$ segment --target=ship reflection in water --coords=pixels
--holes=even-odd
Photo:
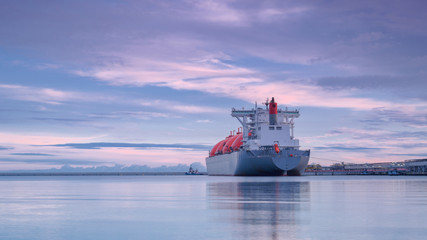
[[[297,227],[303,224],[301,219],[297,214],[309,211],[310,193],[310,182],[250,182],[244,181],[242,182],[216,182],[207,184],[207,192],[209,200],[209,208],[217,210],[218,214],[213,221],[229,221],[230,232],[234,233],[236,237],[243,239],[282,239],[287,238],[296,239],[300,238]]]

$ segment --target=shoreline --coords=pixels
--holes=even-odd
[[[24,173],[12,173],[2,172],[4,173],[0,173],[0,176],[156,176],[177,175],[185,175],[185,172],[75,172],[53,173],[36,173],[32,172]],[[202,172],[201,175],[207,175],[207,173]]]
[[[202,172],[198,175],[186,175],[185,172],[75,172],[53,173],[36,173],[32,172],[26,173],[0,173],[0,177],[17,176],[208,176],[207,172]],[[338,172],[306,172],[301,176],[427,176],[427,174],[415,173],[388,174],[388,173],[363,174],[358,173]]]

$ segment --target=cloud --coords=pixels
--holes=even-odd
[[[51,56],[66,58],[74,58],[75,62],[88,61],[93,65],[104,59],[118,63],[122,61],[114,55],[99,53],[111,49],[120,52],[129,46],[143,45],[148,47],[139,53],[153,56],[155,51],[168,52],[171,59],[176,58],[177,51],[163,40],[172,39],[180,47],[183,42],[199,42],[193,47],[194,52],[216,52],[223,51],[232,52],[237,56],[251,55],[282,62],[300,62],[310,63],[310,59],[325,59],[329,62],[367,67],[366,61],[370,59],[378,65],[387,66],[389,61],[377,61],[390,59],[386,53],[410,49],[406,41],[415,37],[426,35],[425,26],[426,19],[422,1],[411,2],[375,3],[365,1],[356,3],[332,2],[328,3],[312,1],[308,2],[270,1],[266,3],[255,1],[193,1],[186,0],[166,3],[151,1],[138,1],[112,4],[100,1],[88,3],[83,2],[27,4],[7,3],[0,13],[0,20],[6,23],[0,29],[3,44],[31,47]],[[389,37],[387,43],[391,42],[395,45],[381,51],[372,51],[366,47],[373,41],[383,40],[386,32]],[[192,57],[191,49],[184,48],[178,55]],[[79,11],[79,17],[74,16],[75,11]],[[42,14],[46,11],[58,14]],[[403,62],[399,59],[392,61]],[[23,30],[16,33],[16,29]]]
[[[162,71],[152,72],[148,75],[144,72],[145,64],[138,65],[138,60],[132,64],[133,67],[114,66],[108,67],[107,72],[101,68],[84,73],[80,71],[79,75],[92,76],[100,80],[109,82],[113,85],[129,85],[142,86],[146,85],[165,86],[178,90],[194,90],[241,99],[251,102],[255,100],[261,101],[267,96],[274,96],[283,103],[291,105],[357,109],[360,110],[366,110],[383,107],[390,108],[399,107],[412,108],[415,106],[421,106],[426,107],[426,103],[395,103],[394,99],[380,100],[374,98],[376,97],[355,96],[358,92],[346,89],[330,89],[319,86],[312,81],[293,80],[273,81],[268,81],[257,77],[258,73],[250,70],[230,65],[220,64],[221,68],[217,67],[217,62],[223,62],[216,58],[216,63],[202,63],[203,67],[197,66],[201,63],[193,62],[193,68],[190,63],[160,63]],[[191,106],[185,106],[165,104],[166,107],[185,112],[214,112],[213,110],[205,107]],[[152,106],[153,102],[148,104]]]
[[[179,112],[187,113],[191,113],[195,114],[202,113],[223,113],[227,111],[224,109],[217,108],[211,107],[202,106],[186,105],[173,105],[171,106],[165,107]]]
[[[210,120],[206,119],[202,120],[196,120],[196,123],[214,123]]]
[[[210,150],[210,146],[203,145],[197,144],[164,144],[142,143],[121,143],[101,142],[97,142],[93,143],[71,143],[61,144],[47,145],[45,146],[66,147],[78,149],[89,149],[112,148],[141,148],[145,149],[156,148],[164,148],[185,149],[206,150]]]
[[[219,1],[207,0],[205,1],[193,1],[194,5],[198,11],[197,10],[195,16],[199,20],[201,19],[207,21],[217,23],[227,24],[231,24],[239,26],[242,25],[246,25],[248,20],[246,15],[242,12],[229,6],[226,1]]]
[[[384,128],[364,128],[366,129],[358,128],[343,127],[331,131],[327,134],[325,136],[329,138],[347,136],[349,145],[354,141],[358,141],[352,144],[359,144],[363,141],[365,144],[365,146],[380,146],[380,144],[386,143],[394,146],[398,146],[406,144],[420,144],[427,143],[427,131],[418,131],[400,130],[396,130]]]
[[[387,124],[399,124],[405,126],[416,128],[427,128],[427,109],[420,110],[398,109],[400,108],[392,109],[380,108],[376,108],[371,111],[365,118],[361,119],[361,122],[365,123],[369,125],[375,126]]]
[[[17,163],[33,164],[37,164],[58,165],[62,165],[66,164],[77,165],[92,165],[96,164],[109,163],[111,164],[111,162],[104,161],[104,162],[88,160],[84,160],[64,159],[18,159],[0,158],[0,163],[12,163],[19,164]]]
[[[55,69],[59,69],[63,66],[57,64],[45,63],[43,64],[41,64],[35,67],[36,69],[41,70]]]
[[[120,119],[129,117],[131,118],[135,118],[143,120],[149,120],[155,118],[174,118],[179,117],[168,113],[160,112],[139,111],[115,111],[117,112],[99,113],[89,113],[86,117],[93,119]]]
[[[241,84],[260,81],[259,79],[242,77],[255,73],[248,69],[238,67],[226,64],[216,58],[204,59],[210,56],[197,56],[200,58],[189,61],[184,61],[180,62],[164,60],[156,60],[138,57],[131,54],[117,54],[126,64],[117,65],[115,64],[105,66],[86,71],[81,70],[75,71],[75,74],[87,77],[93,77],[99,80],[106,81],[113,85],[125,85],[142,86],[147,85],[172,86],[179,90],[181,84],[187,84],[181,89],[192,89],[188,86],[193,83],[198,85],[208,79],[214,78],[218,82],[222,82],[226,85],[230,77],[236,77],[235,81],[228,84],[235,84],[236,81]]]
[[[419,10],[420,3],[369,4],[364,2],[351,4],[297,3],[274,1],[264,4],[254,1],[249,4],[242,1],[181,1],[167,4],[152,2],[135,2],[114,6],[121,11],[112,11],[110,5],[102,3],[86,4],[82,3],[52,4],[39,6],[59,13],[63,19],[59,25],[52,24],[54,16],[42,15],[36,11],[27,11],[38,22],[34,23],[23,20],[28,26],[19,21],[12,21],[3,29],[24,29],[21,33],[26,34],[25,29],[35,24],[45,31],[62,31],[68,29],[64,35],[56,36],[57,45],[49,45],[49,49],[56,49],[64,59],[66,54],[78,56],[82,64],[76,66],[74,73],[80,76],[91,77],[115,86],[144,86],[151,85],[172,88],[178,90],[194,90],[252,101],[262,99],[273,89],[273,93],[295,105],[363,109],[389,106],[396,102],[392,99],[378,99],[378,94],[355,96],[353,90],[330,91],[312,81],[312,75],[323,77],[357,75],[361,72],[375,75],[379,80],[386,73],[392,76],[401,75],[401,79],[409,77],[401,73],[417,73],[418,78],[425,66],[425,54],[412,50],[413,44],[408,44],[407,39],[420,43],[425,41],[417,40],[418,32],[404,22],[421,26],[426,17]],[[292,78],[284,75],[269,80],[267,72],[255,71],[253,67],[245,67],[245,59],[260,58],[272,64],[282,63],[284,72],[293,72]],[[69,92],[58,92],[46,90],[42,98],[32,95],[31,99],[56,104],[78,96]],[[45,44],[46,32],[40,32],[32,36],[33,44]],[[76,20],[69,9],[85,9]],[[306,74],[317,67],[324,68],[320,74]],[[14,34],[1,34],[13,42],[17,42]],[[193,112],[191,106],[175,108],[184,112]],[[85,23],[86,28],[75,28],[75,21]],[[399,38],[403,26],[407,37],[403,39]],[[10,8],[23,11],[21,6],[11,4]],[[4,17],[15,18],[10,13],[4,12]],[[402,13],[399,9],[406,9],[413,14]],[[79,46],[66,48],[60,46],[70,44]],[[30,9],[35,6],[28,5],[23,9]],[[19,94],[23,99],[26,94]],[[127,12],[122,16],[119,12]],[[384,81],[381,86],[388,85]],[[395,51],[403,48],[400,53]],[[305,66],[313,67],[299,69]]]
[[[340,77],[327,77],[318,79],[314,82],[320,87],[332,90],[352,90],[356,89],[364,92],[364,94],[370,94],[372,95],[377,94],[377,98],[383,98],[387,96],[388,100],[406,102],[409,100],[420,99],[427,100],[427,93],[423,89],[427,88],[427,83],[424,76],[397,76],[375,75],[370,76],[362,76]]]
[[[419,157],[427,157],[427,153],[412,153],[414,154],[410,153],[393,153],[395,154],[390,154],[388,155],[395,156],[403,156],[408,157],[406,156]]]
[[[344,146],[340,146],[332,145],[334,146],[320,147],[314,147],[314,149],[323,150],[341,151],[358,152],[369,152],[381,150],[384,148],[366,147],[360,147]]]
[[[386,35],[380,32],[366,32],[368,33],[363,33],[359,35],[351,41],[358,43],[373,42],[374,42],[378,41],[384,38],[385,36]]]
[[[257,11],[256,10],[255,18],[253,15],[250,19],[255,23],[260,21],[270,23],[274,21],[279,21],[288,19],[298,17],[301,15],[306,14],[310,12],[311,8],[307,6],[293,6],[295,7],[279,8],[276,7],[272,8],[262,8]]]
[[[74,123],[79,122],[87,122],[90,120],[84,119],[77,119],[65,118],[61,118],[43,117],[33,117],[30,119],[34,120],[43,121],[43,122],[47,121],[64,122]]]
[[[164,110],[168,110],[177,112],[188,113],[196,114],[201,113],[222,113],[226,112],[226,110],[221,108],[206,106],[194,105],[188,105],[180,103],[175,101],[171,101],[156,99],[144,100],[146,99],[140,99],[133,101],[137,104],[142,106],[146,106],[160,108]]]
[[[386,128],[371,128],[363,129],[344,127],[346,128],[338,128],[330,131],[324,135],[308,137],[303,138],[305,146],[309,146],[313,149],[312,154],[314,158],[318,158],[329,159],[347,162],[373,162],[396,161],[400,161],[417,156],[422,156],[425,152],[425,146],[427,146],[427,139],[426,141],[427,131],[406,131],[402,129],[399,131]]]
[[[56,156],[51,154],[38,153],[12,153],[9,155],[24,156]]]
[[[80,137],[73,137],[68,135],[64,136],[58,136],[51,132],[42,132],[29,134],[27,133],[14,133],[0,132],[0,142],[6,142],[11,145],[17,145],[14,147],[16,150],[16,146],[29,145],[49,145],[61,143],[74,142],[86,142],[103,136],[96,135],[98,136]]]
[[[146,165],[133,165],[129,166],[121,165],[107,166],[103,165],[90,167],[89,166],[79,167],[74,167],[69,164],[66,164],[59,168],[42,169],[22,170],[3,171],[3,172],[16,173],[127,173],[135,173],[156,172],[179,172],[183,173],[188,171],[190,165],[195,169],[196,169],[200,172],[206,172],[206,167],[199,162],[194,162],[189,165],[185,164],[180,164],[172,166],[167,166],[163,165],[158,167],[150,167]],[[82,166],[82,161],[78,165]]]
[[[51,88],[42,88],[17,85],[10,85],[0,84],[0,92],[4,98],[24,101],[37,102],[56,105],[60,105],[64,103],[76,102],[103,103],[105,104],[113,102],[117,104],[148,106],[152,107],[161,106],[163,110],[170,110],[175,112],[188,113],[221,113],[225,111],[223,109],[208,106],[192,105],[188,105],[173,101],[150,99],[133,99],[125,97],[111,96],[107,96],[106,94],[94,92],[90,93],[86,93],[66,91],[59,90]],[[96,117],[113,118],[121,116],[131,116],[146,120],[153,118],[163,117],[171,117],[172,115],[167,113],[161,112],[135,111],[117,111],[106,114],[100,114],[92,113],[87,116],[90,117]],[[65,118],[43,117],[34,117],[31,119],[44,121],[77,122],[85,122],[89,120],[85,119]],[[8,111],[15,111],[5,109]]]
[[[83,101],[87,102],[100,101],[107,101],[111,100],[111,98],[98,95],[94,94],[88,94],[76,92],[68,91],[64,91],[51,88],[45,88],[33,87],[18,85],[4,84],[0,84],[0,92],[3,98],[25,101],[37,102],[55,105],[61,104],[65,102],[76,101]]]
[[[406,144],[404,143],[397,145],[400,147],[404,149],[406,148],[407,149],[419,148],[422,149],[427,149],[427,142],[425,143],[410,143]],[[427,133],[426,132],[425,137],[427,137]]]
[[[0,146],[0,150],[10,150],[15,148],[9,147]]]
[[[189,17],[200,21],[200,20],[222,25],[225,27],[249,27],[258,23],[267,22],[279,21],[286,18],[295,17],[301,14],[303,14],[310,10],[310,8],[305,6],[290,6],[282,7],[278,6],[270,7],[265,7],[261,4],[253,2],[248,5],[243,5],[238,2],[220,1],[215,1],[210,0],[206,1],[191,1],[191,2],[195,8],[193,12],[186,12],[189,13]]]
[[[38,153],[37,151],[53,156],[43,156],[36,154],[17,154],[19,155],[10,154],[10,157],[3,157],[0,162],[2,170],[31,169],[42,169],[54,165],[58,166],[66,164],[77,166],[95,166],[121,164],[126,166],[147,164],[152,167],[164,165],[171,165],[180,163],[185,164],[202,160],[207,156],[207,152],[212,146],[196,144],[157,144],[115,143],[95,142],[93,143],[50,144],[48,145],[30,145],[22,144],[16,145],[17,153]]]

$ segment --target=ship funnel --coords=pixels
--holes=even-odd
[[[278,103],[274,102],[274,97],[273,97],[269,104],[269,124],[272,125],[277,125],[277,104]]]

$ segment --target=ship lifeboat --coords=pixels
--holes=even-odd
[[[278,153],[280,152],[280,149],[277,143],[275,145],[274,143],[274,148],[277,154]]]

